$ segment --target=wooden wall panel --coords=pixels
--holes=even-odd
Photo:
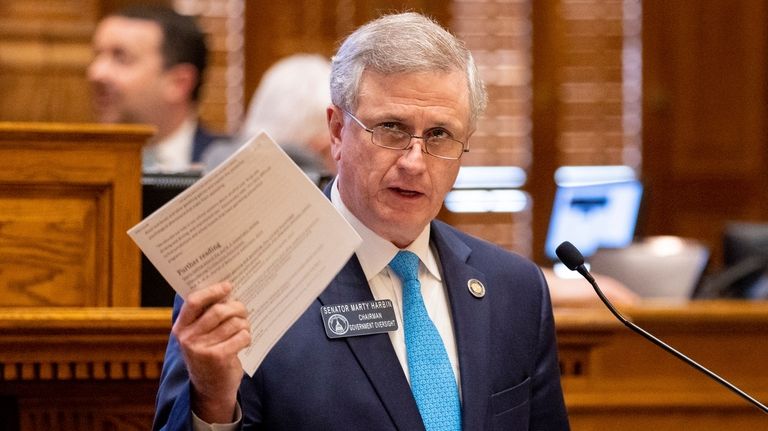
[[[96,298],[95,292],[87,287],[97,285],[96,262],[97,231],[104,232],[105,226],[97,226],[98,214],[102,213],[109,196],[107,189],[103,187],[85,188],[74,191],[67,187],[55,186],[45,186],[10,185],[6,183],[0,186],[0,223],[3,227],[0,242],[0,270],[3,274],[0,289],[2,306],[76,306],[86,304],[95,304],[107,298]]]
[[[151,129],[139,126],[69,125],[49,123],[0,123],[0,158],[4,163],[0,173],[0,307],[39,306],[139,306],[139,251],[126,234],[127,229],[139,221],[141,213],[141,147],[151,133]]]
[[[766,109],[768,65],[768,5],[763,1],[714,2],[645,0],[642,4],[643,61],[642,178],[648,186],[647,210],[640,229],[642,234],[672,234],[695,237],[712,246],[714,262],[720,261],[720,235],[724,222],[731,219],[768,220],[768,177],[762,173],[768,164]],[[530,164],[528,189],[534,201],[532,221],[534,259],[540,257],[553,190],[552,173],[562,163],[615,163],[623,156],[615,136],[598,134],[616,122],[617,104],[597,104],[584,111],[568,111],[559,99],[563,93],[577,94],[559,86],[564,80],[592,82],[596,76],[615,81],[618,65],[605,57],[619,48],[616,36],[602,44],[594,38],[600,29],[619,32],[611,23],[620,16],[622,2],[608,0],[589,2],[548,1],[531,3],[533,32],[532,111],[533,143],[530,158],[511,144],[472,162],[487,163],[497,156],[509,163]],[[528,7],[525,1],[497,4],[493,2],[418,0],[309,0],[253,3],[230,0],[176,0],[209,17],[202,19],[219,49],[210,78],[217,82],[204,91],[203,117],[217,130],[235,129],[240,111],[231,108],[239,103],[241,108],[248,102],[264,70],[281,57],[297,52],[317,52],[330,56],[341,39],[352,29],[382,12],[410,9],[425,12],[450,28],[454,13],[463,15],[467,23],[459,29],[467,39],[483,44],[473,20],[486,23],[488,11]],[[140,0],[9,0],[0,2],[0,121],[91,121],[90,92],[84,76],[90,57],[90,37],[100,16],[112,10]],[[244,94],[228,94],[225,69],[227,38],[219,34],[230,18],[222,9],[240,4],[244,7]],[[562,139],[565,126],[585,129],[595,140]],[[600,45],[602,54],[565,55],[567,50],[585,49]],[[490,93],[499,100],[517,97],[492,84]],[[501,31],[521,23],[497,19],[488,23]],[[602,71],[581,66],[603,62],[607,67]],[[475,154],[480,154],[485,137],[479,134]],[[501,54],[491,50],[480,56],[492,60]],[[580,18],[597,20],[594,26],[578,24]],[[560,145],[574,142],[564,158]],[[583,121],[564,120],[568,114],[578,114]],[[507,121],[492,123],[493,128],[510,126]],[[602,141],[610,151],[595,151]],[[510,72],[509,80],[526,76]],[[518,142],[518,135],[503,142]],[[520,34],[506,34],[511,40]]]
[[[201,91],[201,97],[199,107],[200,117],[208,128],[222,132],[235,132],[240,125],[243,109],[243,12],[246,5],[246,0],[175,0],[167,2],[177,11],[182,14],[196,16],[199,24],[206,35],[209,53],[208,62]]]
[[[644,228],[645,234],[670,234],[694,237],[708,244],[713,251],[712,262],[715,268],[721,263],[721,235],[725,223],[730,220],[768,220],[768,176],[764,173],[768,162],[768,129],[766,104],[768,67],[768,4],[758,0],[731,2],[663,1],[644,1],[644,85],[643,178],[649,187]]]
[[[640,115],[639,71],[632,69],[624,59],[639,55],[639,1],[621,0],[553,0],[533,3],[533,148],[528,190],[533,198],[533,258],[542,264],[550,265],[549,259],[544,256],[544,247],[555,189],[554,174],[558,167],[574,165],[627,165],[635,169],[640,167]]]
[[[77,1],[73,0],[43,1],[3,1],[0,5],[0,103],[0,121],[87,121],[92,118],[88,87],[85,78],[85,69],[91,57],[90,40],[98,10],[96,0]]]
[[[439,0],[367,0],[363,1],[343,0],[298,0],[289,2],[272,2],[246,3],[245,12],[245,101],[247,105],[263,74],[271,65],[281,58],[296,53],[317,53],[329,57],[333,54],[344,37],[358,26],[384,13],[410,10],[422,12],[431,16],[446,26],[450,22],[450,2]]]

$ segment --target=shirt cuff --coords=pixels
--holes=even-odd
[[[192,413],[193,431],[234,431],[239,430],[242,420],[242,412],[239,403],[237,403],[233,422],[225,424],[210,424],[200,419],[193,411]]]

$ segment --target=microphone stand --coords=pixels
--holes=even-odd
[[[731,383],[662,341],[656,337],[627,319],[616,309],[603,293],[596,282],[583,263],[581,263],[575,268],[591,285],[601,300],[609,310],[619,321],[632,330],[673,355],[719,383],[749,402],[768,415],[768,407]]]

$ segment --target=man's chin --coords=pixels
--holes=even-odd
[[[98,115],[98,113],[96,117],[98,122],[102,123],[115,124],[129,123],[131,121],[126,121],[123,117],[117,114],[113,113],[105,114]]]
[[[390,220],[386,224],[386,228],[382,230],[384,234],[382,236],[402,248],[414,241],[421,233],[429,221],[419,220],[405,220],[401,218],[397,220]]]
[[[122,112],[108,105],[97,105],[94,109],[94,116],[99,123],[129,123]]]

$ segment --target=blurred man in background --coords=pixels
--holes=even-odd
[[[93,104],[98,121],[106,123],[139,123],[154,125],[157,132],[144,148],[143,167],[146,172],[183,172],[191,169],[209,143],[216,138],[199,125],[197,108],[204,71],[207,63],[207,48],[204,35],[192,17],[181,15],[169,8],[157,6],[132,6],[107,16],[99,23],[93,38],[94,57],[86,72],[93,89]]]

